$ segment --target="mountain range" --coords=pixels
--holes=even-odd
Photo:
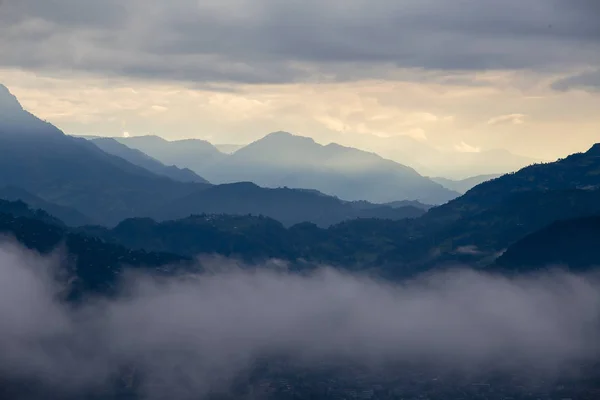
[[[186,166],[206,175],[213,181],[222,183],[243,180],[251,181],[267,187],[289,186],[294,187],[319,187],[322,192],[357,200],[371,195],[357,194],[356,189],[350,190],[347,184],[349,179],[368,181],[371,187],[363,192],[377,193],[377,185],[379,181],[400,179],[404,182],[415,181],[414,175],[407,177],[407,168],[397,162],[391,163],[376,154],[338,145],[334,143],[324,146],[318,144],[312,139],[284,132],[276,132],[248,145],[213,145],[207,141],[196,139],[169,141],[157,136],[144,136],[124,138],[107,138],[95,136],[83,136],[101,145],[104,150],[112,154],[123,156],[123,149],[113,149],[101,143],[111,139],[134,149],[148,152],[164,162]],[[453,192],[452,196],[456,196],[487,180],[501,176],[501,174],[485,174],[462,179],[453,179],[441,177],[428,178],[434,182]],[[532,164],[535,160],[523,158],[500,167],[489,167],[494,171],[503,171],[512,172],[524,165]],[[375,202],[391,202],[385,193],[373,195]],[[395,170],[400,177],[385,178],[385,171]],[[362,177],[355,174],[358,165],[361,169],[366,164],[372,167],[361,171]],[[184,145],[194,143],[195,158]],[[434,197],[428,200],[433,203],[439,203],[444,197]],[[482,159],[488,158],[493,151],[481,155]],[[368,174],[375,176],[374,180],[364,177]],[[418,169],[428,171],[427,167],[420,165]],[[314,173],[317,164],[320,174]],[[337,169],[324,175],[332,167]],[[393,188],[379,190],[393,192]],[[458,160],[453,160],[451,164],[457,165]],[[465,158],[473,157],[467,154]],[[384,186],[383,182],[378,186]]]
[[[521,257],[510,263],[496,264],[494,260],[502,253],[509,255],[522,239],[562,219],[594,217],[600,215],[600,155],[598,144],[586,152],[573,155],[557,162],[535,165],[514,173],[482,183],[450,203],[432,208],[420,217],[398,220],[371,218],[348,220],[326,228],[310,223],[297,224],[287,228],[276,221],[254,217],[202,215],[161,223],[147,219],[127,220],[113,230],[93,230],[88,232],[133,248],[144,248],[150,251],[164,251],[191,256],[198,253],[211,252],[257,261],[273,257],[283,258],[296,263],[328,264],[346,269],[374,270],[390,278],[397,279],[445,265],[465,264],[495,270],[532,271],[546,265],[540,260],[560,262],[561,258],[556,255],[547,259],[537,255],[542,247],[526,246],[518,251]],[[581,248],[566,244],[562,256],[566,261],[575,257],[572,250]],[[520,264],[519,260],[532,262],[525,256],[531,251],[531,257],[541,261],[530,266]],[[580,262],[573,267],[583,270],[594,266]],[[594,251],[597,242],[587,240],[588,251]],[[221,239],[212,242],[213,236]],[[566,239],[566,233],[558,239]]]
[[[203,172],[208,168],[228,157],[207,141],[196,139],[190,139],[170,141],[154,135],[148,135],[123,138],[114,138],[114,139],[131,148],[136,149],[154,158],[167,165],[175,165],[181,168],[188,168],[198,174],[215,183],[220,183],[213,180],[208,175]]]
[[[204,178],[200,177],[188,168],[181,169],[174,166],[167,167],[156,159],[135,148],[126,146],[124,143],[153,152],[167,160],[182,164],[176,155],[179,142],[196,143],[195,150],[201,149],[197,154],[221,161],[226,159],[216,154],[215,149],[224,154],[232,154],[240,150],[244,153],[245,145],[213,145],[205,140],[191,139],[183,141],[168,141],[157,136],[143,136],[132,138],[114,138],[85,135],[80,136],[90,140],[105,152],[121,157],[134,164],[145,168],[160,175],[164,175],[176,180],[206,182]],[[501,176],[501,174],[489,174],[460,179],[452,179],[441,177],[433,177],[429,179],[457,193],[463,194],[475,186],[485,181]],[[272,139],[276,136],[286,137],[290,142],[281,147],[285,149],[291,147],[293,141],[306,141],[312,144],[316,149],[333,148],[337,145],[320,146],[311,139],[281,132],[271,134],[256,143],[260,143]],[[211,177],[217,180],[223,180],[223,175],[239,176],[246,180],[253,180],[246,170],[239,173],[234,170],[229,172],[218,171],[211,174]],[[261,164],[266,164],[262,158],[254,156],[252,161],[243,163],[255,167]],[[281,186],[294,186],[293,180],[285,176]],[[287,157],[279,157],[276,163],[278,167],[290,161]],[[171,148],[172,154],[168,156],[161,154],[161,144],[166,148]],[[191,162],[197,164],[200,169],[208,170],[212,169],[201,162]],[[350,148],[344,148],[355,151],[362,157],[366,152]],[[230,177],[224,180],[236,181]],[[237,156],[228,158],[235,160]],[[329,161],[325,159],[324,165]],[[256,179],[261,179],[260,174]],[[264,186],[274,186],[268,184]]]
[[[11,186],[20,188],[50,203],[75,209],[95,221],[102,221],[108,223],[116,223],[124,218],[146,212],[153,207],[207,186],[199,183],[181,183],[168,178],[156,175],[146,169],[132,164],[119,157],[106,153],[87,140],[68,136],[52,125],[41,120],[24,110],[14,97],[6,94],[7,90],[3,88],[0,92],[3,118],[0,122],[0,187]]]
[[[447,262],[468,262],[483,266],[490,265],[495,258],[523,238],[561,219],[589,217],[600,214],[600,143],[588,150],[551,163],[534,164],[517,172],[488,180],[476,186],[463,195],[440,206],[430,208],[420,203],[400,202],[378,205],[363,201],[349,202],[322,193],[314,189],[264,188],[249,182],[214,185],[203,183],[198,175],[186,170],[167,167],[158,161],[107,140],[97,141],[111,152],[121,151],[122,158],[104,152],[93,141],[68,136],[22,109],[17,100],[5,93],[1,113],[8,117],[0,122],[0,189],[0,195],[11,200],[22,199],[64,221],[66,225],[89,225],[80,232],[98,235],[126,246],[191,255],[197,250],[211,250],[193,243],[200,239],[189,226],[212,224],[218,220],[222,243],[238,243],[233,248],[241,255],[284,256],[292,260],[302,260],[354,268],[375,268],[391,276],[401,276]],[[284,133],[276,133],[250,147],[235,152],[239,165],[254,162],[259,149],[281,149],[281,142],[293,142],[301,154],[308,154],[305,149],[315,149],[314,141]],[[309,160],[327,164],[333,171],[338,165],[349,166],[345,154],[355,155],[356,150],[334,145],[318,146],[319,150]],[[263,163],[298,165],[308,162],[290,151],[277,153]],[[371,163],[387,165],[387,161],[368,153],[359,152],[358,160],[368,169]],[[127,236],[118,233],[139,230],[147,235],[135,243],[127,242]],[[414,176],[412,170],[393,163],[390,168]],[[174,154],[186,145],[175,144]],[[151,139],[162,147],[163,139]],[[170,242],[155,235],[168,235]],[[221,160],[233,157],[220,154]],[[255,227],[245,232],[243,226]],[[116,228],[99,227],[98,223]],[[150,227],[161,227],[155,233]],[[197,182],[182,182],[191,178]],[[226,251],[217,247],[213,251]]]
[[[421,216],[399,220],[368,218],[348,220],[326,228],[307,222],[288,227],[272,218],[246,215],[203,214],[162,222],[147,218],[126,219],[114,227],[86,226],[65,232],[97,238],[114,245],[159,254],[178,254],[182,260],[202,254],[218,254],[239,258],[249,263],[260,262],[274,257],[289,261],[292,269],[305,270],[324,264],[351,270],[371,271],[393,279],[399,279],[448,264],[464,263],[495,271],[524,272],[536,271],[548,265],[567,263],[573,268],[582,271],[594,267],[597,258],[584,256],[597,251],[597,218],[600,214],[600,191],[597,187],[600,163],[599,144],[587,151],[556,162],[529,167],[516,173],[481,184],[451,203],[433,208]],[[4,212],[62,227],[61,222],[44,213],[23,213],[24,203],[1,203],[5,208]],[[241,184],[244,197],[250,198],[265,190],[251,184]],[[210,188],[240,193],[236,185],[221,185]],[[352,206],[363,209],[372,209],[372,205],[359,203]],[[484,186],[494,197],[481,196]],[[552,251],[545,251],[545,246],[553,244]],[[532,184],[519,186],[525,180]],[[11,229],[25,224],[21,221]]]
[[[182,218],[192,214],[211,213],[249,214],[273,216],[287,225],[310,220],[324,227],[351,218],[382,216],[393,218],[407,218],[421,215],[424,211],[413,206],[399,207],[381,205],[367,208],[323,194],[315,190],[268,189],[249,183],[222,185],[212,185],[192,171],[171,166],[169,167],[139,151],[131,149],[111,139],[88,139],[69,136],[50,124],[40,120],[22,108],[17,99],[5,88],[1,92],[0,113],[3,117],[0,121],[0,188],[8,186],[14,195],[16,189],[22,190],[22,196],[48,211],[65,216],[65,222],[74,223],[75,219],[64,215],[65,208],[77,211],[85,220],[112,226],[128,217],[153,217],[157,219]],[[197,155],[203,149],[214,149],[212,145],[188,140],[172,144],[172,158],[186,150],[190,159],[207,160]],[[148,145],[162,148],[167,141],[156,137],[133,138]],[[217,157],[227,157],[215,149],[213,155]]]
[[[400,200],[415,200],[430,204],[440,204],[454,198],[459,194],[421,175],[413,169],[371,153],[333,143],[325,146],[316,143],[313,139],[284,132],[274,132],[255,142],[241,148],[230,154],[224,154],[209,142],[193,139],[178,141],[167,141],[156,136],[146,136],[115,139],[122,143],[143,152],[163,162],[188,168],[214,183],[230,183],[246,181],[270,188],[286,187],[318,190],[323,193],[349,201],[365,200],[377,203],[385,203]]]

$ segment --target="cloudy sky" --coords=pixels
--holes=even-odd
[[[314,137],[319,142],[336,141],[355,146],[382,137],[407,136],[440,149],[469,152],[498,148],[533,157],[554,158],[585,149],[600,138],[600,0],[121,0],[0,0],[0,80],[18,96],[25,107],[70,133],[112,135],[157,134],[171,139],[193,137],[208,139],[216,143],[247,143],[277,129]]]

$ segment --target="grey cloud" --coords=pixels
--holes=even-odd
[[[21,0],[17,1],[11,0],[6,0],[3,5],[0,1],[0,12],[7,18],[4,18],[14,24],[33,19],[38,19],[59,25],[67,25],[73,27],[82,27],[86,28],[101,27],[109,28],[121,25],[126,21],[126,17],[129,10],[126,8],[127,1],[111,0],[106,0],[101,2],[89,1],[65,0]]]
[[[567,91],[573,89],[580,89],[592,91],[600,91],[600,69],[595,71],[587,72],[580,74],[568,77],[557,81],[553,83],[552,87],[556,90],[563,91]]]
[[[511,0],[502,2],[468,0],[450,3],[444,0],[377,1],[355,0],[300,1],[248,0],[207,1],[177,0],[170,2],[133,0],[101,2],[67,0],[6,2],[0,17],[0,50],[3,54],[1,63],[8,66],[36,69],[74,70],[148,78],[209,82],[213,81],[255,83],[267,82],[278,83],[311,79],[355,79],[359,77],[385,78],[395,67],[423,68],[433,70],[459,70],[521,68],[561,68],[572,65],[587,65],[600,62],[600,32],[595,15],[597,3],[590,1],[534,0],[526,2]],[[31,34],[34,25],[42,22],[34,41]]]
[[[408,362],[478,374],[488,371],[532,371],[559,373],[574,363],[595,359],[600,353],[600,281],[598,277],[556,273],[511,279],[468,271],[442,273],[397,285],[323,269],[308,276],[292,275],[279,269],[237,270],[226,260],[217,260],[205,275],[176,277],[160,280],[147,276],[131,276],[117,298],[92,301],[74,309],[58,301],[61,287],[54,278],[58,258],[48,259],[34,255],[16,246],[3,245],[0,249],[0,370],[4,376],[35,377],[50,385],[65,385],[64,391],[103,386],[120,367],[129,366],[147,378],[145,389],[151,398],[181,398],[227,388],[232,379],[247,371],[255,361],[265,357],[281,356],[304,368],[325,363],[377,368]]]

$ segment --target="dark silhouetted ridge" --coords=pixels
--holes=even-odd
[[[510,246],[496,262],[496,267],[501,267],[513,271],[518,271],[522,269],[526,269],[558,266],[579,270],[600,267],[600,213],[599,215],[555,222],[549,226],[527,236]]]
[[[369,207],[360,207],[331,196],[326,196],[317,191],[282,188],[270,189],[262,188],[251,182],[237,182],[239,183],[217,185],[200,190],[194,193],[158,207],[151,215],[159,220],[179,219],[194,214],[204,213],[208,214],[263,215],[277,220],[288,226],[298,223],[307,221],[325,227],[345,220],[359,218],[376,218],[397,219],[414,218],[423,215],[424,210],[410,206],[396,208],[384,205]]]
[[[501,202],[511,196],[518,193],[575,189],[589,189],[600,188],[600,160],[598,156],[599,145],[594,145],[590,150],[584,153],[577,153],[552,163],[536,164],[522,169],[512,174],[507,174],[483,183],[474,187],[464,195],[430,211],[427,216],[433,220],[457,219],[462,215],[476,213]]]
[[[600,143],[597,143],[593,145],[587,153],[589,155],[600,156]]]
[[[13,202],[0,200],[0,233],[14,238],[23,245],[43,254],[50,253],[60,246],[65,246],[68,257],[62,264],[68,274],[64,278],[67,299],[75,300],[84,296],[96,293],[112,294],[124,268],[140,268],[153,273],[174,272],[178,267],[191,265],[191,259],[173,254],[132,250],[115,243],[108,243],[101,239],[72,231],[43,211],[33,210],[21,201]]]
[[[0,198],[5,200],[14,201],[20,200],[26,203],[33,208],[43,210],[49,214],[59,219],[69,226],[80,226],[90,224],[94,221],[77,210],[69,207],[60,206],[46,201],[32,194],[21,188],[14,186],[7,186],[3,188],[0,188]]]

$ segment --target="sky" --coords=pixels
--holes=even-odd
[[[216,143],[248,143],[274,131],[285,130],[326,143],[333,141],[364,148],[375,142],[394,151],[389,138],[404,138],[444,151],[474,153],[500,148],[533,158],[552,159],[589,148],[600,137],[600,2],[596,0],[289,0],[103,0],[0,0],[0,80],[16,94],[27,109],[72,134],[92,134],[112,136],[155,134],[171,139],[198,137]]]

